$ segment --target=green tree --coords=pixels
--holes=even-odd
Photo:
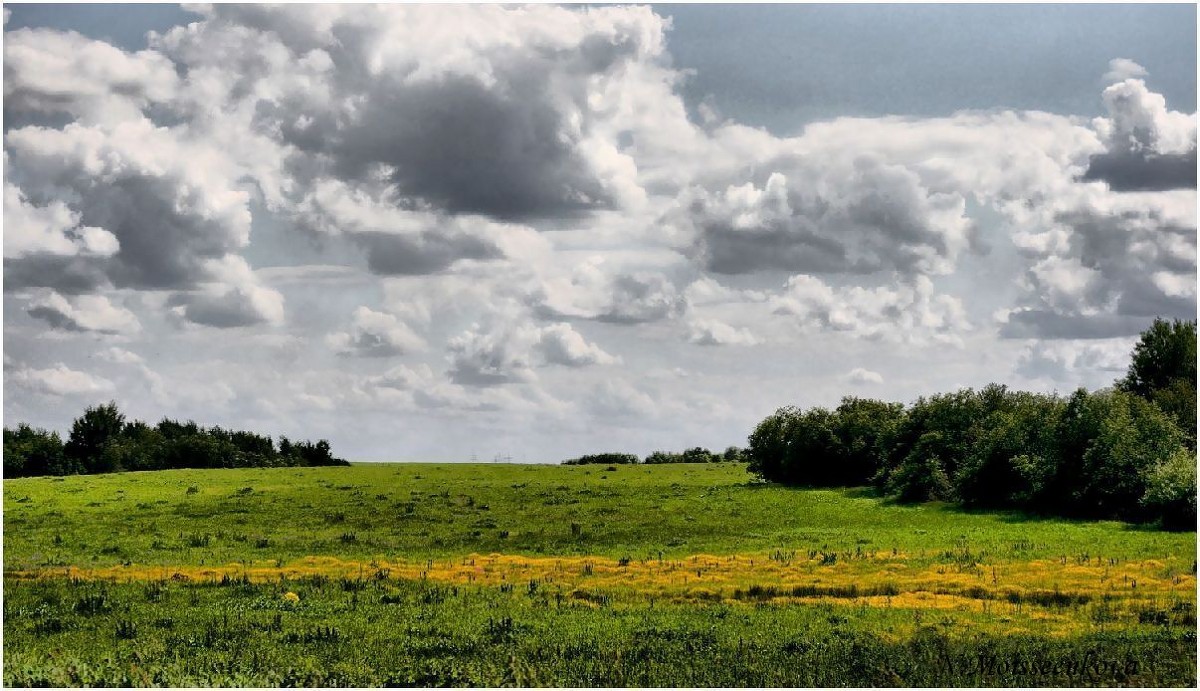
[[[1081,478],[1075,491],[1076,505],[1086,514],[1097,518],[1112,517],[1133,520],[1141,517],[1141,501],[1146,493],[1149,475],[1183,448],[1183,436],[1168,416],[1151,403],[1122,391],[1112,390],[1091,395],[1105,411],[1099,422],[1096,436],[1083,455]]]
[[[4,476],[8,478],[44,475],[64,475],[79,472],[78,467],[69,462],[64,453],[63,444],[57,432],[50,432],[43,429],[36,429],[25,423],[21,423],[14,429],[5,428],[3,432],[3,460]]]
[[[82,416],[74,421],[65,448],[66,456],[76,462],[88,473],[114,472],[122,469],[110,465],[115,458],[111,455],[106,456],[104,452],[107,445],[120,437],[125,420],[114,401],[106,404],[87,408]]]
[[[1171,322],[1156,318],[1151,327],[1144,332],[1135,346],[1126,376],[1117,383],[1119,388],[1153,402],[1173,419],[1185,437],[1190,448],[1195,449],[1196,417],[1197,347],[1196,322],[1176,320]]]

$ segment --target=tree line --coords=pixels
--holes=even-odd
[[[730,446],[721,453],[715,453],[703,447],[693,447],[680,452],[655,451],[640,460],[636,454],[622,453],[603,453],[586,455],[563,461],[562,465],[576,465],[599,464],[609,465],[626,464],[709,463],[730,462],[745,462],[744,451],[737,446]]]
[[[1052,515],[1159,523],[1166,528],[1195,529],[1196,519],[1196,321],[1155,321],[1136,344],[1126,376],[1107,389],[1091,392],[1081,388],[1068,396],[1014,391],[997,384],[920,398],[910,405],[847,396],[836,409],[783,407],[761,422],[751,434],[746,452],[750,471],[767,480],[792,485],[816,487],[872,485],[882,494],[905,502],[938,501],[957,502],[967,507],[1010,508]]]
[[[188,468],[230,468],[350,465],[347,461],[333,456],[328,441],[293,441],[281,436],[277,445],[271,437],[251,432],[199,426],[196,422],[164,419],[154,426],[138,420],[126,420],[114,402],[88,408],[74,421],[65,444],[57,433],[21,423],[14,429],[5,428],[3,435],[3,469],[5,478],[32,476],[84,474]]]

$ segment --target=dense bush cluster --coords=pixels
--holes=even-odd
[[[1094,392],[1081,389],[1066,397],[1014,391],[997,384],[918,399],[912,406],[846,397],[835,410],[782,408],[759,424],[749,438],[749,470],[769,480],[801,486],[874,485],[880,492],[903,501],[951,500],[971,507],[1014,508],[1068,516],[1161,522],[1166,527],[1192,529],[1196,521],[1196,341],[1195,322],[1158,322],[1140,338],[1127,375],[1112,388]]]
[[[716,453],[702,447],[694,447],[678,453],[656,451],[648,455],[643,462],[647,464],[739,462],[743,460],[741,449],[735,446],[730,446],[722,453]]]
[[[183,423],[165,418],[154,427],[137,420],[127,421],[114,402],[89,408],[74,422],[65,445],[57,433],[34,428],[23,423],[12,429],[4,428],[4,477],[81,474],[180,468],[226,468],[348,465],[346,461],[333,456],[328,441],[294,442],[282,436],[277,446],[270,437],[251,432],[226,430],[219,427],[204,428],[191,421]]]
[[[741,462],[745,460],[743,450],[735,446],[730,446],[722,453],[715,453],[703,447],[694,447],[678,453],[658,451],[653,452],[640,461],[638,455],[623,453],[606,453],[587,455],[563,461],[564,465],[602,464],[606,465],[621,464],[639,464],[695,463]]]
[[[639,460],[638,456],[632,454],[612,452],[614,453],[604,453],[584,455],[574,459],[563,461],[563,465],[577,465],[600,464],[606,465],[621,464],[637,464]]]

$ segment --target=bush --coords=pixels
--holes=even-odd
[[[716,454],[703,447],[694,447],[679,453],[656,451],[646,457],[643,463],[650,464],[695,463],[716,463],[725,461],[725,456]]]
[[[600,464],[608,465],[621,464],[637,464],[639,461],[638,456],[631,454],[609,452],[611,453],[605,453],[586,455],[576,458],[563,461],[563,465],[577,465]]]
[[[1196,457],[1189,451],[1181,449],[1171,456],[1168,461],[1152,469],[1148,475],[1146,492],[1142,499],[1142,504],[1150,518],[1157,519],[1164,528],[1176,530],[1195,530],[1197,519],[1197,490]]]

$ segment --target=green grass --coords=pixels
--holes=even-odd
[[[843,685],[1195,685],[1195,533],[1164,533],[1113,522],[1077,522],[999,513],[967,513],[945,505],[900,506],[855,490],[799,490],[753,483],[742,465],[558,466],[415,464],[339,468],[178,471],[4,481],[4,683],[11,686],[76,685],[327,685],[816,686]],[[195,573],[229,564],[285,565],[314,555],[358,563],[350,574],[273,575],[264,583],[239,577],[181,580],[138,572],[137,567],[169,566]],[[476,568],[470,553],[530,556],[502,575],[461,577]],[[697,554],[738,555],[720,562],[737,577],[719,585]],[[118,567],[118,582],[63,577],[65,566],[86,570]],[[403,577],[370,563],[413,564]],[[610,565],[591,571],[592,558]]]
[[[500,685],[735,687],[897,685],[1194,685],[1195,677],[1194,638],[1169,630],[1089,634],[1065,640],[1032,636],[950,636],[951,623],[934,620],[903,642],[890,642],[877,635],[913,617],[913,612],[828,607],[747,607],[723,605],[590,606],[582,601],[516,589],[448,588],[415,583],[308,581],[261,585],[77,584],[60,581],[8,585],[5,600],[5,683],[10,686],[73,685],[277,686]],[[300,593],[301,604],[289,607],[279,596],[287,588]]]
[[[673,556],[807,550],[897,550],[915,556],[965,548],[997,558],[1050,559],[1084,554],[1127,559],[1196,559],[1195,533],[1172,533],[1136,528],[1121,523],[1031,519],[1015,514],[965,512],[943,505],[891,506],[861,490],[808,491],[754,484],[741,464],[584,467],[496,465],[367,464],[341,468],[174,471],[4,481],[6,571],[65,565],[102,566],[131,562],[141,564],[207,564],[326,555],[355,560],[383,556],[417,559],[494,552],[532,555]]]

